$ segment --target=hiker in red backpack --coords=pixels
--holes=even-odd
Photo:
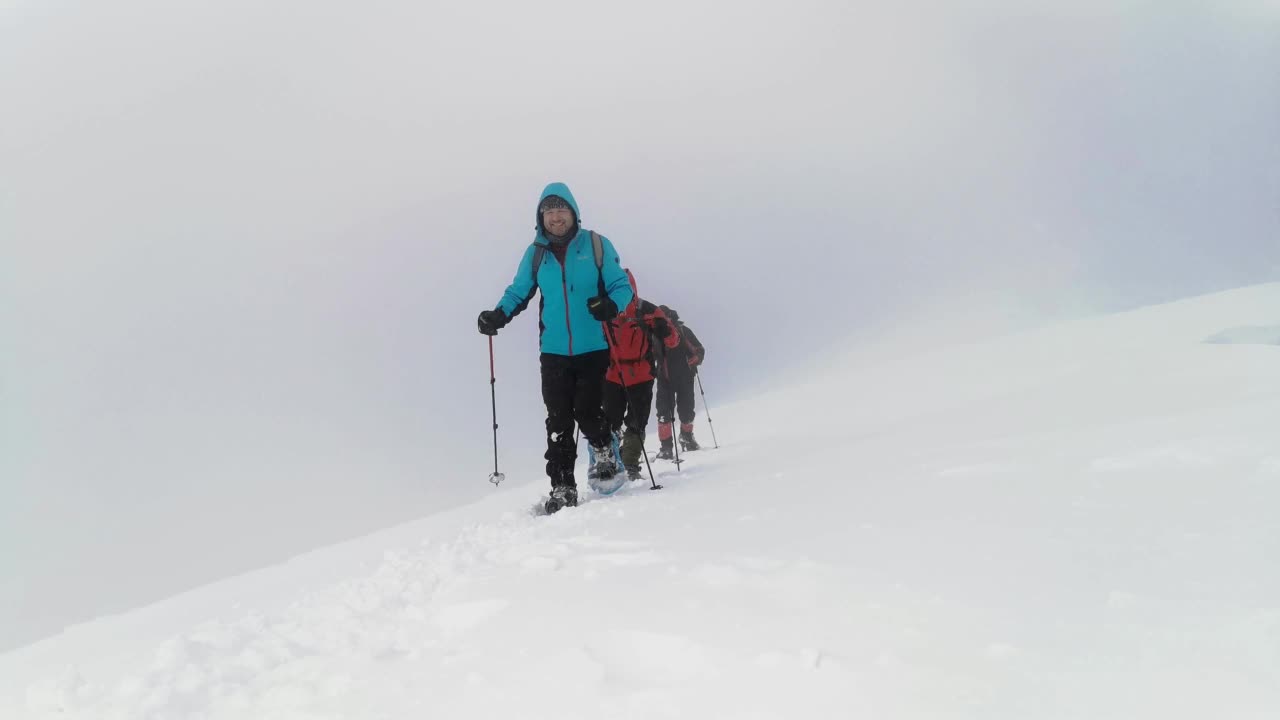
[[[662,459],[673,459],[673,420],[678,415],[681,425],[679,437],[682,451],[694,451],[700,448],[693,434],[693,424],[695,413],[694,378],[705,354],[704,348],[691,329],[680,321],[679,314],[664,304],[659,309],[669,321],[675,324],[675,332],[679,339],[677,345],[660,358],[658,370],[656,399],[660,448],[657,458]]]
[[[607,334],[611,343],[611,363],[607,372],[603,398],[603,408],[607,423],[616,435],[625,423],[620,454],[629,479],[641,477],[640,463],[646,429],[653,401],[655,346],[660,345],[671,352],[680,345],[680,336],[659,307],[639,297],[635,277],[628,268],[626,273],[635,297],[619,316],[608,323]]]

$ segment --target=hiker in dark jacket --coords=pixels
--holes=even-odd
[[[681,423],[679,437],[682,451],[694,451],[700,448],[693,434],[693,423],[695,415],[694,377],[705,356],[704,347],[690,328],[680,321],[679,313],[664,305],[659,308],[675,326],[680,342],[660,358],[658,366],[656,400],[659,438],[661,446],[657,457],[661,459],[673,459],[673,422],[677,415]]]
[[[611,365],[607,373],[604,394],[604,411],[608,423],[615,433],[621,431],[625,423],[620,455],[629,478],[640,478],[640,463],[646,429],[653,402],[655,356],[659,343],[667,352],[676,349],[680,343],[680,336],[659,307],[639,297],[634,275],[626,270],[635,297],[619,317],[608,323],[607,334],[611,333]]]
[[[480,333],[493,336],[527,305],[540,289],[540,354],[542,393],[547,410],[546,431],[547,436],[546,469],[553,489],[545,507],[549,513],[578,503],[574,474],[577,451],[574,435],[575,422],[605,465],[596,467],[604,477],[618,473],[610,447],[611,437],[602,412],[603,379],[610,361],[603,323],[616,317],[634,296],[616,250],[607,238],[580,227],[580,211],[572,194],[564,183],[552,183],[543,190],[536,211],[537,230],[534,241],[525,251],[514,278],[495,308],[480,312],[477,322]]]

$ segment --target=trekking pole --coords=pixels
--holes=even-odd
[[[710,414],[709,409],[701,381],[700,376],[695,370],[695,377],[697,381],[699,390],[703,400],[704,408],[707,418],[715,446],[715,449],[718,449],[718,442],[714,430],[714,425]]]
[[[610,360],[618,374],[619,378],[624,389],[624,395],[627,399],[628,403],[628,411],[630,411],[631,399],[628,386],[625,377],[622,372],[620,365],[613,357],[612,348],[617,346],[616,339],[613,332],[612,325],[608,322],[603,322],[607,332],[610,346]],[[651,482],[651,490],[658,490],[664,487],[657,484],[653,474],[652,469],[647,452],[644,447],[644,436],[641,434],[641,454],[645,458],[645,462]]]
[[[678,437],[676,433],[676,428],[678,417],[676,394],[676,389],[670,377],[668,364],[664,359],[663,368],[663,372],[667,379],[668,386],[672,394],[672,411],[671,420],[672,440],[674,459],[673,461],[677,468],[677,472],[682,472]]]
[[[673,461],[677,468],[678,473],[683,471],[681,465],[683,461],[680,457],[679,436],[677,432],[677,428],[680,423],[678,421],[678,414],[673,411],[671,422],[672,432],[672,439],[674,460]]]
[[[491,375],[490,379],[491,389],[491,402],[493,415],[494,457],[495,468],[493,473],[489,477],[490,482],[497,486],[505,479],[505,474],[498,471],[498,455],[497,434],[498,424],[496,418],[496,378],[494,367],[493,337],[489,336],[489,350]]]

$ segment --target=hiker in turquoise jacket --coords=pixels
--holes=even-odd
[[[539,306],[542,392],[547,411],[547,471],[553,489],[547,504],[549,513],[578,502],[573,469],[578,451],[574,439],[575,420],[596,453],[598,470],[604,479],[620,471],[613,461],[610,434],[601,410],[604,377],[609,365],[609,345],[602,323],[614,318],[632,301],[633,293],[618,254],[609,239],[581,227],[579,206],[564,183],[552,183],[542,191],[536,213],[537,231],[533,243],[526,249],[513,280],[494,309],[481,312],[477,320],[480,333],[492,336],[528,306],[535,293],[542,291]]]

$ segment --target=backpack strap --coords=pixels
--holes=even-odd
[[[590,232],[595,262],[598,272],[598,294],[601,296],[607,295],[602,269],[604,258],[603,244],[601,236],[593,230]]]
[[[598,270],[602,270],[603,260],[603,245],[601,236],[593,230],[590,234],[592,242],[595,263]]]
[[[534,245],[535,248],[531,266],[531,276],[533,287],[537,289],[537,275],[544,258],[547,247],[536,243]]]

